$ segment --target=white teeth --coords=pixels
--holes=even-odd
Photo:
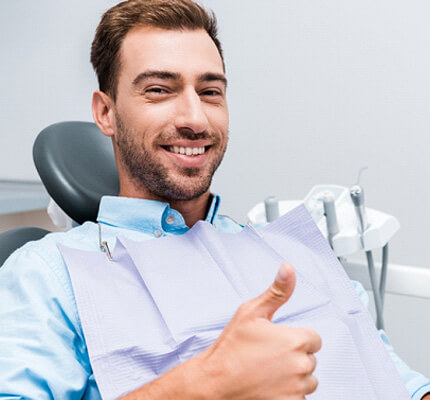
[[[178,154],[184,154],[188,156],[192,156],[199,155],[205,153],[205,147],[185,147],[173,146],[169,146],[168,149],[171,152]]]

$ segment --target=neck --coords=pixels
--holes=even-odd
[[[187,226],[191,228],[197,221],[205,219],[209,210],[211,200],[212,196],[208,190],[207,192],[197,198],[191,200],[183,201],[170,201],[170,207],[180,212],[184,219]]]
[[[120,184],[120,191],[119,196],[124,197],[139,198],[164,202],[169,203],[170,207],[180,212],[184,219],[187,226],[191,228],[197,221],[205,219],[208,213],[212,196],[209,190],[197,198],[189,200],[172,200],[157,196],[144,190],[134,188],[133,186],[127,188]]]

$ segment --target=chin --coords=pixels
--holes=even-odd
[[[178,179],[172,179],[169,183],[165,182],[164,184],[159,185],[155,190],[159,196],[164,198],[168,200],[181,201],[186,201],[195,199],[199,197],[208,192],[210,187],[211,181],[211,177],[203,177],[199,176],[198,179],[191,177],[183,177],[183,176]]]

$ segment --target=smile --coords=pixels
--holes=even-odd
[[[187,141],[183,140],[161,146],[165,155],[178,166],[192,168],[200,168],[208,163],[211,151],[210,151],[213,146],[209,141],[205,140]]]
[[[170,153],[182,155],[191,157],[200,156],[208,151],[211,146],[201,142],[199,143],[190,143],[170,144],[165,146],[161,146],[165,150],[166,150]]]
[[[170,152],[177,154],[181,154],[189,156],[195,156],[200,155],[205,153],[206,149],[204,146],[200,147],[192,147],[172,146],[167,146],[164,148]]]

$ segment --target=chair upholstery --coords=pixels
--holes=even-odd
[[[36,140],[33,149],[33,158],[38,172],[45,187],[49,194],[65,213],[75,221],[80,224],[86,221],[95,221],[97,214],[100,200],[103,195],[117,195],[119,191],[119,180],[111,140],[103,135],[94,123],[73,121],[53,124],[41,131]]]
[[[0,234],[0,265],[1,267],[11,253],[28,242],[34,240],[38,240],[45,236],[49,231],[40,228],[32,227],[19,227],[11,230]]]

